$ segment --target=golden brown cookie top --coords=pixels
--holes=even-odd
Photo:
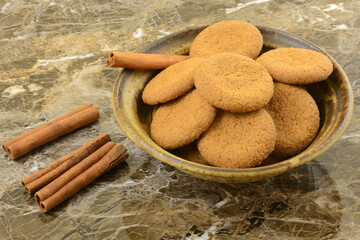
[[[198,141],[198,148],[202,156],[212,165],[224,168],[245,168],[257,166],[270,155],[274,148],[276,137],[276,132],[274,123],[270,115],[263,108],[257,111],[246,113],[233,113],[225,111],[219,111],[214,121],[208,130],[202,134]]]
[[[271,99],[273,92],[273,83],[272,78],[265,68],[260,64],[249,58],[241,55],[230,53],[221,53],[206,58],[198,68],[194,75],[195,85],[201,95],[212,105],[221,109],[236,112],[247,112],[257,110],[266,105]]]
[[[273,118],[276,127],[277,133],[276,145],[273,154],[279,156],[288,157],[301,152],[310,144],[315,137],[319,128],[319,123],[320,119],[319,115],[319,111],[315,101],[312,97],[304,88],[282,83],[275,83],[275,89],[273,97],[270,102],[265,108]]]
[[[312,50],[297,48],[278,48],[267,52],[258,57],[257,61],[265,66],[265,67],[274,79],[280,82],[291,84],[306,84],[325,80],[333,72],[333,65],[330,59],[326,56],[318,52]]]
[[[147,104],[151,105],[155,105],[159,103],[167,102],[176,98],[182,95],[194,87],[193,73],[196,68],[201,61],[201,58],[193,58],[175,64],[170,66],[151,79],[144,89],[142,96],[143,101]]]
[[[198,35],[193,42],[190,49],[190,57],[205,57],[224,52],[229,52],[244,55],[254,59],[258,56],[262,48],[263,40],[261,33],[254,25],[243,21],[235,20],[231,20],[229,21],[224,21],[213,24],[206,28],[201,32]]]
[[[190,143],[199,137],[201,133],[205,131],[209,127],[216,115],[216,109],[209,104],[206,100],[201,97],[195,89],[183,96],[165,104],[160,106],[154,113],[150,128],[151,136],[152,138],[157,144],[166,149],[172,149],[180,147]]]

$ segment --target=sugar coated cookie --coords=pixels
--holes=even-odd
[[[142,96],[143,101],[147,104],[151,105],[155,105],[159,103],[164,103],[174,99],[182,95],[194,87],[193,73],[196,68],[201,61],[201,58],[193,58],[175,64],[170,66],[151,79],[144,89]]]
[[[190,49],[190,57],[206,57],[215,54],[225,52],[230,52],[247,56],[251,58],[256,58],[262,49],[263,39],[259,30],[253,25],[244,21],[232,20],[230,21],[223,21],[212,25],[203,30],[194,40]]]
[[[277,49],[271,50],[261,55],[257,60],[260,63],[264,66],[275,80],[281,82],[291,84],[307,84],[324,80],[333,72],[333,65],[328,57],[318,52],[312,50],[296,48],[279,48]]]
[[[209,165],[209,164],[202,156],[198,150],[196,144],[194,143],[190,143],[190,144],[174,150],[174,154],[180,157],[189,161],[205,165]]]
[[[209,103],[218,108],[234,112],[247,112],[257,110],[266,105],[270,100],[273,94],[273,83],[272,78],[267,71],[262,65],[251,59],[241,55],[229,53],[220,53],[222,54],[213,55],[205,59],[194,74],[195,85],[199,92]]]
[[[153,118],[150,127],[151,137],[157,144],[166,149],[172,149],[180,147],[190,143],[199,137],[201,133],[205,131],[209,127],[216,115],[216,109],[198,94],[197,90],[195,89],[183,96],[170,102],[160,106],[153,115]]]
[[[276,132],[274,123],[270,115],[263,108],[257,111],[246,113],[233,113],[225,111],[219,111],[214,121],[208,130],[203,133],[197,142],[200,153],[211,165],[224,168],[244,168],[258,166],[263,160],[267,158],[274,149],[276,137]]]
[[[275,149],[273,153],[274,155],[288,157],[296,154],[304,150],[312,141],[315,137],[318,131],[320,118],[318,108],[312,96],[303,88],[296,86],[280,83],[275,83],[275,89],[273,97],[270,102],[265,108],[273,118],[276,127],[277,135]]]

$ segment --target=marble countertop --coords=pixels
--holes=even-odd
[[[5,141],[88,102],[99,106],[101,115],[99,121],[37,149],[15,161],[9,159],[3,151],[0,156],[0,239],[268,239],[357,239],[360,234],[360,109],[360,3],[356,0],[332,1],[327,0],[311,1],[302,0],[286,1],[279,0],[223,1],[158,0],[126,1],[70,1],[32,0],[23,2],[11,0],[0,2],[0,140]],[[107,68],[105,62],[110,51],[139,51],[155,40],[187,27],[205,25],[229,19],[245,20],[254,24],[279,29],[296,35],[312,42],[331,54],[346,72],[352,84],[355,102],[353,117],[347,130],[332,148],[311,162],[279,176],[254,183],[228,184],[210,182],[187,175],[151,157],[141,150],[128,139],[117,124],[111,106],[111,92],[113,83],[120,70]],[[123,143],[129,150],[130,156],[126,162],[104,175],[77,194],[47,214],[43,214],[37,206],[32,196],[26,193],[20,182],[22,178],[91,140],[102,132],[109,133],[114,141]]]

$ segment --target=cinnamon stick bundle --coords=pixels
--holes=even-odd
[[[153,54],[134,53],[128,52],[111,52],[107,61],[107,66],[112,67],[118,67],[136,69],[162,69],[166,68],[171,65],[190,58],[189,56],[181,55],[175,55]]]
[[[40,190],[35,194],[35,200],[39,203],[44,200],[48,198],[59,190],[69,182],[93,165],[106,155],[116,144],[113,142],[108,142],[86,158],[60,176]]]
[[[55,161],[44,168],[22,179],[22,184],[25,188],[27,192],[31,194],[48,184],[55,179],[65,172],[73,166],[84,159],[107,143],[111,141],[110,137],[107,133],[103,133],[78,149]]]
[[[60,117],[23,134],[3,143],[3,147],[8,155],[11,159],[15,159],[24,155],[34,149],[42,145],[54,140],[79,128],[89,124],[99,119],[100,114],[97,107],[90,104],[86,104]]]
[[[88,157],[55,180],[53,182],[46,186],[35,194],[35,199],[38,205],[43,212],[46,212],[53,208],[73,195],[107,171],[124,161],[127,157],[126,148],[122,145],[109,142]]]

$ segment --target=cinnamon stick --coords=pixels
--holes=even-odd
[[[22,183],[28,193],[32,194],[36,191],[49,183],[58,177],[73,166],[84,159],[97,150],[105,144],[111,141],[110,137],[107,133],[103,133],[78,149],[57,160],[50,164],[46,167],[22,179]]]
[[[51,196],[76,177],[89,168],[97,162],[102,158],[115,146],[115,142],[108,142],[92,154],[87,157],[70,169],[50,183],[38,191],[35,195],[35,199],[38,204]]]
[[[46,199],[41,201],[39,195],[36,195],[37,202],[40,208],[44,212],[48,211],[67,199],[72,196],[104,173],[124,161],[127,157],[126,148],[120,144],[116,144],[106,155],[93,165],[76,177],[70,181],[56,192]]]
[[[15,159],[24,155],[30,151],[42,145],[54,140],[79,128],[89,124],[95,121],[100,117],[99,112],[97,107],[90,104],[87,104],[63,116],[45,124],[40,126],[39,127],[19,136],[8,141],[3,143],[3,147],[11,159]]]
[[[109,55],[109,59],[107,59],[107,66],[112,67],[118,67],[136,69],[162,69],[166,68],[171,65],[190,58],[189,56],[181,55],[175,55],[153,54],[134,53],[128,52],[111,52]]]
[[[24,138],[30,135],[55,122],[57,122],[74,114],[92,106],[90,103],[88,103],[84,105],[75,109],[72,111],[60,117],[53,120],[38,127],[27,132],[9,140],[7,141],[2,144],[5,150],[6,148],[7,150],[8,146],[22,138]]]

